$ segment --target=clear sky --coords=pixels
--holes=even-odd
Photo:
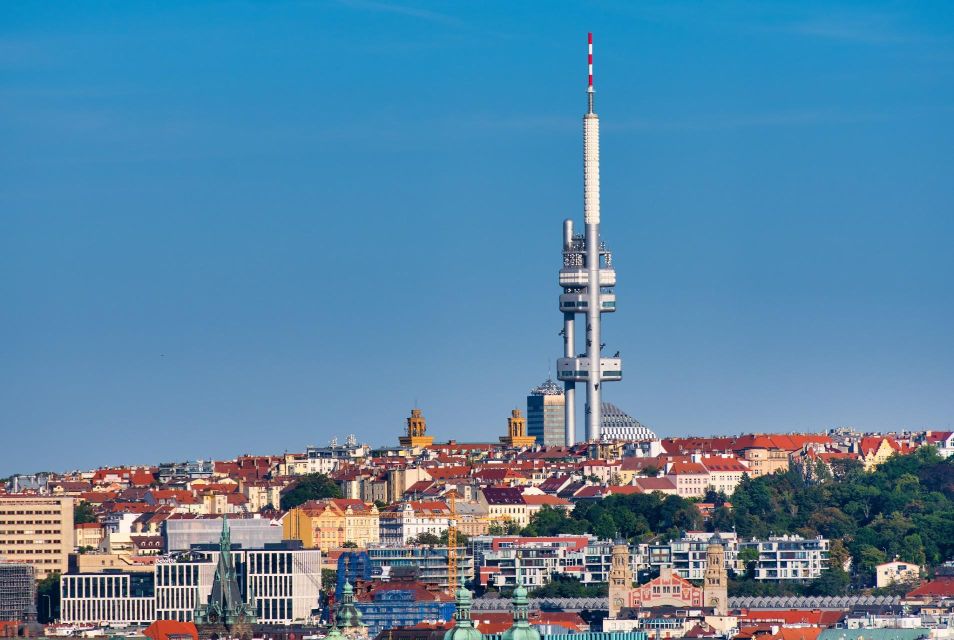
[[[562,218],[581,217],[581,116],[584,110],[586,31],[595,32],[597,103],[603,126],[603,235],[617,258],[619,311],[603,323],[608,352],[622,351],[625,380],[606,386],[606,397],[663,435],[809,430],[848,425],[863,429],[954,428],[954,2],[440,2],[371,0],[276,2],[117,2],[0,2],[0,473],[300,450],[351,433],[372,444],[394,442],[416,401],[436,438],[495,440],[561,351],[557,277]]]

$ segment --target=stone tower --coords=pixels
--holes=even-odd
[[[629,592],[632,588],[633,578],[630,561],[628,544],[620,543],[613,546],[609,579],[609,619],[617,619],[622,608],[629,604]]]
[[[407,419],[407,424],[406,435],[399,438],[400,444],[405,447],[410,447],[414,448],[432,446],[434,437],[426,435],[426,421],[421,410],[416,408],[411,410],[411,415]]]
[[[728,600],[727,591],[728,579],[725,567],[725,548],[719,535],[715,534],[710,540],[707,551],[703,590],[704,598],[704,606],[713,608],[716,615],[726,615],[728,607]]]
[[[517,448],[521,448],[533,446],[536,440],[535,436],[527,436],[526,420],[522,415],[520,409],[514,409],[508,419],[508,435],[499,438],[501,443],[509,447]]]

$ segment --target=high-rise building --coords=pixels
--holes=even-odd
[[[7,495],[0,497],[0,556],[12,562],[29,564],[35,567],[37,579],[42,579],[52,572],[66,573],[68,565],[68,557],[74,547],[73,497],[56,497]]]
[[[548,446],[561,446],[565,444],[565,397],[563,389],[549,377],[545,382],[531,390],[527,398],[527,434],[536,438],[536,444]]]

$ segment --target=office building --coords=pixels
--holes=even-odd
[[[412,567],[416,568],[417,580],[444,589],[448,588],[448,576],[447,547],[414,546],[412,547],[374,547],[367,550],[371,566],[371,576],[377,580],[389,581],[397,570]],[[469,579],[474,577],[475,564],[473,555],[463,547],[458,547],[457,556],[457,575]]]
[[[36,622],[36,617],[35,600],[36,602],[35,571],[33,566],[26,564],[0,562],[0,621]]]
[[[60,615],[62,622],[72,624],[100,624],[104,622],[114,625],[147,625],[155,620],[155,576],[151,573],[124,573],[111,571],[93,574],[63,575],[60,582]]]
[[[37,579],[42,579],[54,572],[66,572],[68,564],[68,558],[74,547],[73,498],[69,497],[17,496],[5,495],[0,497],[0,556],[12,562],[32,565],[35,569]]]
[[[537,445],[552,446],[563,446],[565,442],[565,397],[563,389],[554,381],[549,378],[544,382],[531,390],[527,398],[527,435],[535,437]]]

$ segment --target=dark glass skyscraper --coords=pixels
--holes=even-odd
[[[563,446],[565,442],[565,399],[563,387],[549,378],[543,384],[532,389],[527,398],[527,434],[535,437],[537,444],[549,446]]]

